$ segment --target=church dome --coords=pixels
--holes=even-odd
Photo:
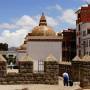
[[[55,36],[55,32],[52,30],[53,29],[48,26],[36,26],[32,31],[32,35],[35,36]]]
[[[55,36],[56,34],[51,27],[47,26],[47,24],[44,14],[42,12],[42,15],[40,19],[39,26],[34,27],[32,31],[32,36]]]

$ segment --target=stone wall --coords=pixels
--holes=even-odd
[[[44,70],[45,74],[45,78],[46,78],[45,82],[48,84],[58,84],[58,78],[59,70],[59,66],[57,62],[58,61],[52,61],[54,62],[50,61],[45,61],[44,64],[45,72]]]
[[[31,61],[19,61],[18,63],[19,69],[19,73],[33,73],[33,62]]]
[[[80,81],[80,70],[81,72],[80,68],[81,62],[79,61],[72,61],[71,63],[69,62],[63,62],[59,63],[59,76],[63,77],[62,76],[62,75],[65,71],[66,72],[69,74],[70,79],[71,79],[75,82],[76,81]]]
[[[62,62],[64,63],[59,63],[59,76],[63,77],[62,76],[64,72],[67,72],[69,75],[71,79],[72,67],[72,66],[70,62]]]
[[[80,81],[80,86],[83,88],[90,89],[90,56],[86,55],[84,57],[80,58],[76,57],[78,58],[74,58],[74,61],[72,61],[72,72],[73,80],[76,81]]]
[[[80,81],[80,68],[81,62],[79,61],[72,61],[72,80],[75,81]]]
[[[0,78],[6,76],[6,62],[4,61],[0,61]]]
[[[0,84],[58,84],[58,71],[59,69],[57,61],[45,61],[44,64],[44,72],[42,73],[33,73],[33,62],[32,61],[28,61],[26,62],[20,61],[19,64],[19,73],[6,73],[6,64],[4,64],[6,63],[2,64],[3,69],[2,67],[3,72],[2,74],[0,70],[0,77],[1,75],[0,80]],[[1,66],[1,62],[0,64]]]
[[[45,84],[45,83],[44,80],[45,82],[44,74],[38,73],[39,74],[35,73],[32,74],[28,73],[24,74],[23,72],[23,74],[19,73],[9,73],[6,75],[7,76],[3,78],[1,82],[0,80],[0,84]]]
[[[81,62],[82,64],[80,68],[80,86],[84,88],[89,88],[90,90],[90,62],[86,61],[88,62],[82,62],[84,61]]]

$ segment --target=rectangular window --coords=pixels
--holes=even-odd
[[[82,35],[83,33],[83,36],[86,36],[86,31],[83,31]]]
[[[80,37],[79,36],[79,40],[78,38],[79,42],[80,45],[81,41]]]
[[[90,39],[89,41],[89,48],[90,46]]]
[[[80,32],[80,25],[79,23],[78,29]]]
[[[86,47],[88,47],[88,41],[87,39]]]
[[[35,60],[34,63],[33,67],[34,65],[33,69],[34,67],[34,72],[36,73],[40,72],[44,72],[44,61],[42,60]]]
[[[87,34],[90,34],[90,29],[87,29]]]
[[[85,47],[86,47],[86,43],[87,42],[83,41],[83,45],[84,55],[86,54]]]
[[[81,56],[81,51],[79,49],[79,56]]]
[[[78,19],[79,19],[81,15],[80,16],[80,12],[78,15]]]

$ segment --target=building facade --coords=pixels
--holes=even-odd
[[[63,37],[62,48],[62,60],[65,61],[71,61],[76,55],[76,29],[69,29],[67,30],[63,30],[62,35],[63,33]]]
[[[88,7],[81,7],[81,9],[80,9],[75,13],[77,14],[76,27],[77,33],[76,31],[77,37],[77,55],[81,57],[85,55],[86,54],[90,55],[90,5],[86,6]]]
[[[28,33],[25,38],[24,44],[20,46],[17,50],[18,53],[17,54],[18,59],[23,55],[29,55],[33,58],[35,66],[36,67],[38,68],[38,62],[39,64],[38,60],[39,61],[41,62],[39,63],[43,63],[41,61],[42,61],[45,60],[48,55],[52,55],[59,61],[63,60],[62,59],[62,36],[57,35],[55,31],[49,26],[48,27],[46,19],[43,13],[40,19],[39,25],[33,28],[32,31],[33,32]]]

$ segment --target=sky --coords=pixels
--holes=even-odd
[[[0,0],[0,43],[8,43],[9,47],[15,46],[16,47],[20,46],[22,44],[27,33],[32,31],[33,27],[37,26],[39,22],[40,17],[43,11],[46,17],[48,25],[52,27],[56,32],[60,32],[65,29],[70,28],[75,28],[76,26],[75,22],[76,18],[77,18],[75,13],[82,5],[86,5],[88,1],[89,4],[90,2],[90,0]]]

